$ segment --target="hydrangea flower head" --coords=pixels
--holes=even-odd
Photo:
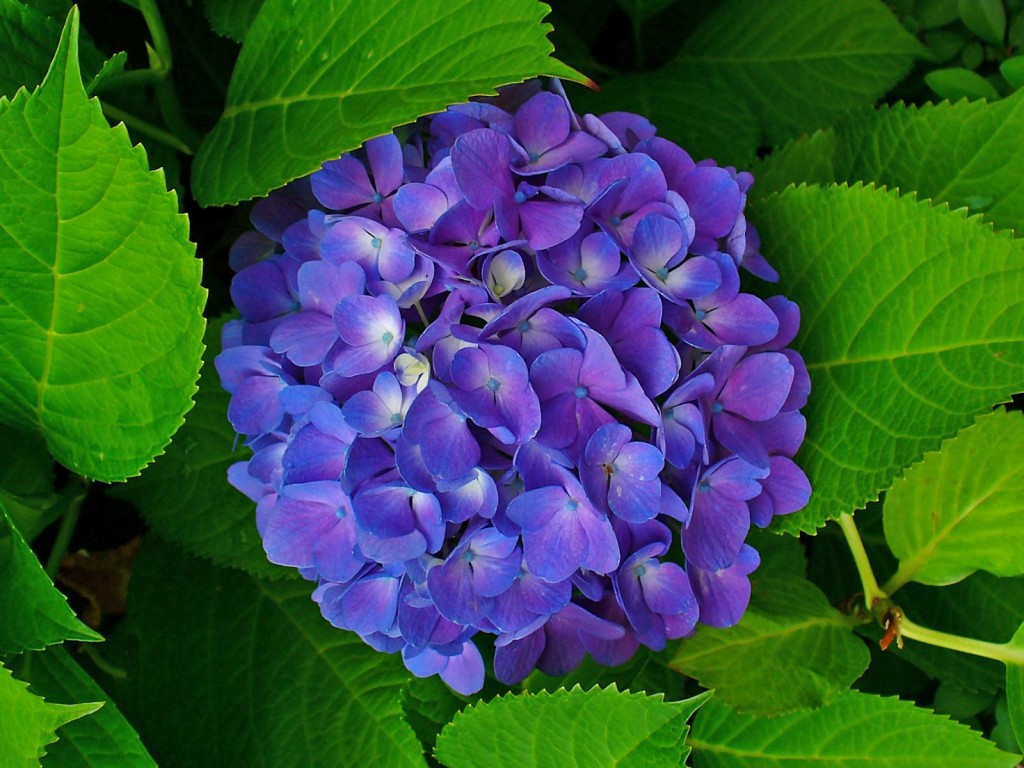
[[[437,675],[462,694],[480,690],[486,673],[477,642],[491,640],[497,679],[513,685],[536,668],[550,674],[567,674],[588,653],[603,664],[622,664],[641,645],[657,650],[694,632],[698,622],[722,628],[738,622],[746,607],[758,555],[745,541],[748,531],[807,504],[811,486],[793,459],[802,441],[809,380],[801,356],[787,347],[799,325],[799,309],[781,295],[765,300],[740,290],[740,269],[771,281],[778,277],[758,252],[758,235],[743,213],[752,176],[692,158],[636,114],[576,115],[557,81],[547,91],[537,81],[505,90],[500,97],[452,107],[396,134],[377,138],[255,205],[251,218],[257,230],[241,237],[232,250],[233,296],[242,318],[227,325],[217,367],[231,398],[228,416],[254,455],[231,469],[228,480],[257,503],[257,523],[268,557],[316,583],[312,595],[327,620],[383,652],[398,653],[415,676]]]

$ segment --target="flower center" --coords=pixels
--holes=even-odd
[[[517,329],[519,333],[523,334],[530,330],[532,326],[528,320],[523,320],[518,324]]]
[[[712,413],[715,414],[721,413],[724,409],[723,405],[720,401],[716,401],[712,404],[711,409]]]
[[[529,161],[532,163],[537,162],[540,158],[540,154],[532,151],[528,153]]]
[[[585,386],[580,385],[575,388],[574,394],[577,399],[583,399],[587,397],[589,393],[588,388]]]
[[[642,577],[646,572],[646,568],[642,563],[634,567],[634,572],[637,577]]]
[[[674,407],[669,407],[663,411],[663,420],[669,420],[673,419],[674,415]]]
[[[695,319],[699,321],[703,321],[707,315],[706,311],[698,308],[695,312]]]
[[[514,199],[517,204],[522,204],[527,200],[527,196],[521,191],[517,191],[514,196]]]
[[[371,246],[375,249],[379,250],[382,244],[382,240],[378,237],[371,238]]]
[[[376,192],[371,199],[374,204],[379,204],[383,201],[384,197],[382,193]]]
[[[710,483],[706,480],[704,480],[699,484],[698,489],[702,492],[708,492],[710,489]]]
[[[486,382],[486,388],[492,392],[496,392],[500,386],[500,382],[496,378],[492,377]]]
[[[566,504],[566,510],[573,512],[577,510],[580,504],[574,499],[570,498]]]
[[[399,413],[393,413],[390,418],[391,424],[399,424],[402,420],[402,415]]]
[[[586,281],[587,276],[587,272],[581,267],[575,270],[572,274],[574,278],[580,282]]]
[[[610,218],[610,222],[613,227],[618,227],[622,222],[622,217],[618,215],[614,215]]]
[[[390,344],[394,338],[393,334],[389,331],[385,331],[381,337],[381,341],[386,344]]]
[[[473,562],[474,558],[474,553],[470,550],[467,549],[462,555],[461,557],[464,562],[469,563]]]
[[[663,281],[667,281],[668,275],[668,270],[664,267],[660,267],[655,271],[655,275],[659,280]]]

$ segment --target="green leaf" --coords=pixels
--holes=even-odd
[[[49,749],[44,764],[45,768],[99,768],[103,766],[116,766],[120,768],[155,768],[155,763],[146,751],[135,732],[110,699],[96,683],[71,657],[62,646],[54,646],[42,652],[28,653],[16,658],[14,669],[18,677],[29,684],[32,692],[53,703],[72,704],[82,701],[103,702],[103,706],[93,715],[70,723],[63,728],[60,740]]]
[[[620,692],[614,688],[583,690],[578,687],[569,690],[505,696],[464,709],[441,733],[434,752],[439,760],[450,768],[476,768],[480,766],[527,768],[578,768],[631,767],[654,768],[682,765],[689,751],[683,743],[688,727],[685,721],[709,698],[706,694],[681,702],[666,702],[659,696]]]
[[[188,239],[188,219],[178,213],[176,197],[165,190],[162,173],[149,171],[143,147],[131,147],[123,126],[109,128],[97,101],[87,99],[79,72],[77,48],[78,14],[72,11],[46,81],[31,95],[22,90],[0,116],[0,350],[0,412],[3,420],[23,429],[42,432],[54,457],[74,472],[103,481],[119,481],[137,473],[164,448],[190,406],[200,362],[205,292],[199,284],[201,266]]]
[[[753,190],[760,195],[779,190],[791,183],[805,181],[810,183],[870,181],[902,190],[916,190],[920,197],[949,203],[954,209],[965,206],[980,211],[998,227],[1024,232],[1024,190],[1018,170],[1024,162],[1024,144],[1019,140],[1024,131],[1024,92],[1019,92],[993,104],[980,101],[910,107],[898,105],[860,114],[832,130],[790,144],[764,162]]]
[[[1007,668],[1006,679],[1006,694],[1008,707],[1009,721],[1018,745],[1024,744],[1024,665],[1009,664]],[[1013,647],[1024,648],[1024,624],[1022,624],[1011,640]]]
[[[830,0],[775,0],[769,4],[757,0],[731,0],[723,4],[688,39],[679,57],[669,65],[681,89],[699,81],[715,84],[717,101],[748,108],[759,121],[761,144],[778,144],[802,132],[829,125],[849,110],[872,104],[907,74],[915,58],[927,55],[922,45],[906,32],[884,4],[876,0],[848,0],[839,4]]]
[[[701,627],[693,637],[682,642],[671,663],[672,668],[699,680],[706,688],[714,688],[719,699],[739,711],[768,716],[783,714],[799,709],[820,707],[849,688],[868,666],[870,655],[863,641],[853,633],[850,619],[833,608],[819,589],[803,578],[759,578],[755,583],[750,604],[739,624],[727,629]]]
[[[605,666],[587,656],[579,666],[567,675],[556,677],[534,670],[523,684],[524,689],[535,692],[542,690],[554,692],[562,688],[578,686],[586,690],[596,686],[602,688],[614,685],[618,690],[650,694],[663,694],[667,701],[680,701],[686,698],[687,679],[669,669],[669,662],[679,642],[670,642],[662,652],[655,652],[641,645],[627,662],[614,667]]]
[[[1018,55],[1003,61],[1000,65],[1000,72],[1005,80],[1013,87],[1017,89],[1024,87],[1024,56]]]
[[[579,113],[592,112],[599,115],[612,111],[628,111],[643,115],[658,127],[658,134],[680,144],[696,159],[714,157],[720,162],[742,167],[751,162],[760,143],[760,129],[756,116],[746,104],[721,98],[721,85],[716,81],[686,81],[673,65],[650,73],[627,75],[600,82],[601,91],[596,93],[580,87],[568,91],[574,107]],[[699,121],[692,118],[696,111],[703,117]]]
[[[102,641],[102,637],[80,622],[67,604],[65,597],[57,591],[19,532],[11,523],[1,503],[0,506],[0,655],[40,649],[63,640]]]
[[[421,744],[428,763],[437,765],[432,757],[435,744],[439,734],[458,712],[465,708],[470,700],[454,692],[444,683],[437,676],[412,680],[402,689],[401,700],[404,719],[412,728]]]
[[[220,385],[213,359],[221,350],[220,336],[226,317],[208,324],[205,340],[206,353],[194,406],[166,452],[142,476],[110,490],[114,495],[133,502],[155,532],[193,554],[208,558],[218,565],[241,568],[254,575],[274,578],[293,575],[294,571],[269,563],[255,524],[255,503],[227,483],[227,470],[232,464],[248,459],[252,451],[240,445],[226,415],[230,396]]]
[[[940,97],[954,102],[963,99],[988,99],[994,101],[998,99],[998,93],[992,84],[983,77],[972,70],[959,67],[954,67],[933,70],[925,75],[925,83]]]
[[[1006,14],[1002,0],[958,0],[958,13],[965,26],[972,32],[984,41],[997,45],[1001,44],[1005,35],[1007,23]]]
[[[102,706],[101,702],[70,705],[52,704],[29,692],[27,684],[13,678],[10,671],[0,663],[0,711],[3,715],[0,719],[0,764],[7,768],[33,768],[40,765],[39,759],[46,754],[46,746],[57,740],[56,730],[67,723],[95,711]]]
[[[918,0],[915,4],[914,15],[921,29],[931,29],[947,25],[953,22],[959,17],[958,0]]]
[[[884,510],[885,533],[891,549],[901,561],[898,579],[936,585],[955,583],[981,568],[999,576],[1024,576],[1024,468],[1019,459],[1024,450],[1024,420],[1020,413],[998,410],[980,417],[977,423],[943,444],[938,452],[929,454],[897,480],[887,495]]]
[[[812,394],[804,412],[809,427],[798,459],[815,489],[807,509],[777,520],[776,529],[813,531],[832,516],[858,509],[890,485],[899,472],[1013,392],[1024,389],[1024,244],[958,212],[950,212],[890,191],[858,186],[791,188],[755,207],[750,214],[761,233],[764,256],[781,272],[783,291],[801,307],[802,326],[795,346],[803,355],[812,379]]]
[[[193,193],[202,205],[227,204],[258,196],[317,169],[324,162],[356,147],[366,140],[473,95],[492,94],[496,86],[544,74],[582,81],[575,70],[549,57],[552,49],[545,36],[551,27],[540,22],[549,8],[532,0],[515,0],[482,4],[473,0],[428,0],[412,4],[398,0],[358,3],[341,2],[297,3],[287,0],[266,0],[247,36],[230,83],[224,115],[199,148],[193,169]]]
[[[936,630],[995,643],[1007,643],[1024,620],[1024,577],[1000,579],[980,570],[960,583],[939,588],[910,583],[898,591],[893,598],[914,622]],[[993,694],[1004,685],[1004,670],[1002,664],[987,658],[965,654],[906,639],[903,649],[895,652],[931,676],[966,690]]]
[[[40,77],[44,74],[59,33],[59,25],[35,9],[23,4],[17,0],[0,0],[0,96],[12,96],[23,85],[31,87],[38,84]]]
[[[59,517],[63,508],[61,496],[54,491],[53,461],[40,435],[21,432],[0,425],[0,444],[18,447],[5,453],[5,461],[0,462],[0,505],[4,506],[10,519],[26,541],[30,542],[48,525]]]
[[[618,5],[624,9],[633,20],[634,25],[642,25],[643,22],[669,7],[675,0],[617,0]]]
[[[159,764],[179,766],[219,765],[262,766],[354,765],[366,768],[401,768],[424,765],[421,749],[411,728],[403,720],[399,693],[410,677],[397,655],[380,654],[363,643],[356,634],[334,628],[322,618],[310,595],[314,585],[298,580],[265,581],[184,556],[172,547],[149,536],[136,561],[128,596],[127,617],[114,634],[122,655],[112,657],[129,675],[117,684],[114,696]],[[188,703],[174,709],[174,727],[167,727],[168,702]]]
[[[39,84],[45,74],[61,35],[61,24],[49,16],[45,3],[34,0],[30,3],[24,3],[17,0],[0,0],[0,97],[11,96],[22,86],[33,88]],[[106,57],[87,39],[83,39],[80,46],[83,71],[89,79],[99,71]],[[62,17],[67,15],[69,4],[61,10],[60,3],[50,3],[55,6],[52,10]]]
[[[824,707],[773,719],[762,719],[735,713],[718,700],[712,699],[695,718],[689,744],[693,748],[695,768],[847,768],[869,765],[873,768],[932,768],[954,764],[958,768],[1014,768],[1017,758],[996,748],[993,744],[965,726],[896,698],[883,698],[851,691]]]
[[[203,10],[213,30],[219,35],[230,38],[239,43],[243,42],[251,26],[263,4],[263,0],[203,0]]]

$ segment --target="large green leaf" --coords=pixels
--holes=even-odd
[[[1024,161],[1024,91],[1018,91],[1005,99],[989,103],[983,101],[931,104],[920,107],[897,105],[857,114],[833,129],[792,142],[764,161],[754,188],[760,195],[781,189],[790,183],[804,181],[813,183],[871,181],[905,190],[915,190],[920,197],[949,203],[953,208],[966,207],[982,213],[999,227],[1024,232],[1024,185],[1020,171]]]
[[[669,68],[682,88],[693,82],[709,82],[717,85],[717,101],[748,107],[759,123],[761,144],[777,144],[808,130],[830,125],[849,110],[869,105],[885,93],[908,72],[915,58],[924,55],[924,49],[899,23],[883,3],[876,0],[848,0],[839,4],[828,0],[775,0],[769,4],[755,0],[729,0],[697,28]],[[691,118],[701,112],[695,103]]]
[[[44,764],[44,768],[154,768],[155,764],[141,743],[136,733],[106,694],[86,672],[76,663],[62,646],[54,646],[42,652],[25,653],[14,661],[14,670],[19,678],[30,685],[31,691],[52,703],[73,704],[83,701],[103,701],[103,706],[91,716],[74,721],[63,727],[59,741],[49,749]]]
[[[213,30],[218,34],[232,39],[238,42],[243,42],[251,26],[262,6],[264,0],[203,0],[203,10]]]
[[[21,2],[17,0],[0,0],[0,97],[11,96],[22,86],[33,88],[39,84],[46,72],[61,34],[61,24],[49,17],[38,2]],[[88,79],[98,72],[105,58],[90,41],[82,39],[80,49],[83,69]],[[68,13],[66,7],[60,15]]]
[[[998,578],[980,570],[960,583],[940,588],[910,583],[895,594],[894,599],[914,622],[933,629],[996,643],[1006,643],[1024,621],[1024,577]],[[1003,686],[1004,670],[1001,664],[991,659],[948,650],[924,643],[906,640],[903,649],[895,652],[931,676],[965,690],[992,694]]]
[[[671,663],[673,668],[698,680],[706,687],[715,689],[717,697],[738,711],[767,716],[773,716],[825,704],[850,687],[868,666],[870,655],[863,641],[853,633],[850,619],[831,606],[821,592],[807,580],[789,577],[758,579],[747,611],[738,625],[728,629],[701,627],[693,637],[681,643]]]
[[[1024,575],[1024,467],[1019,460],[1024,452],[1024,420],[1020,413],[998,410],[981,417],[977,423],[943,444],[941,449],[907,471],[888,492],[884,508],[885,533],[890,546],[900,560],[899,580],[939,585],[957,582],[980,568],[1002,577]]]
[[[697,159],[712,157],[723,163],[744,166],[751,162],[760,143],[760,128],[753,110],[743,102],[722,99],[720,83],[716,80],[686,81],[673,65],[649,73],[631,74],[600,82],[601,91],[597,93],[581,88],[572,89],[570,93],[574,108],[581,113],[590,112],[598,114],[619,110],[645,115],[658,129],[658,134],[678,143]],[[695,113],[702,115],[698,121],[692,117]]]
[[[80,622],[67,604],[65,597],[56,590],[37,559],[18,531],[11,523],[0,503],[0,655],[21,652],[28,649],[40,649],[67,639],[97,642],[103,638]]]
[[[540,21],[549,9],[534,0],[509,0],[499,3],[482,3],[475,0],[379,0],[370,4],[333,0],[315,3],[297,3],[290,0],[266,0],[248,33],[229,87],[224,115],[200,147],[193,170],[193,192],[201,205],[226,204],[258,196],[317,169],[325,161],[354,148],[366,140],[473,95],[492,94],[496,86],[544,74],[582,80],[573,69],[549,57],[552,49],[545,35],[551,28]]]
[[[27,541],[31,542],[40,531],[60,516],[62,510],[61,497],[54,489],[53,461],[40,434],[22,432],[0,425],[0,444],[17,449],[5,451],[4,460],[0,462],[0,503],[4,506],[11,520]]]
[[[812,379],[812,394],[804,412],[808,423],[807,439],[797,459],[815,487],[808,508],[777,520],[779,529],[813,531],[829,518],[861,507],[891,484],[899,472],[1014,392],[1024,388],[1024,244],[960,212],[949,212],[892,191],[855,186],[790,188],[754,207],[750,216],[761,231],[764,254],[782,273],[781,289],[802,308],[802,325],[795,346],[803,354]]]
[[[57,740],[56,730],[67,723],[95,711],[102,706],[101,702],[70,705],[52,704],[29,692],[27,684],[13,678],[10,671],[0,663],[0,711],[3,715],[0,719],[0,764],[7,768],[36,768],[48,745]]]
[[[693,749],[695,768],[850,768],[869,765],[873,768],[935,768],[940,765],[961,768],[1013,768],[1018,757],[1003,752],[966,726],[897,698],[883,698],[851,691],[825,707],[803,711],[779,718],[763,719],[735,713],[719,701],[712,699],[695,718],[688,742]]]
[[[688,719],[708,698],[704,695],[680,702],[666,702],[660,697],[619,691],[614,688],[583,690],[577,687],[570,690],[505,696],[464,709],[440,734],[435,750],[436,757],[449,768],[476,768],[480,766],[527,768],[654,768],[682,765],[689,751],[684,744]]]
[[[144,544],[134,566],[125,622],[117,629],[115,643],[122,649],[125,658],[113,657],[128,671],[128,679],[119,683],[114,696],[159,764],[179,766],[217,765],[276,768],[280,766],[349,765],[371,768],[401,768],[424,765],[421,749],[411,728],[403,720],[399,693],[410,677],[397,656],[374,652],[353,633],[334,628],[323,619],[310,597],[312,584],[297,580],[265,581],[181,555],[177,550],[150,537]],[[168,713],[173,710],[174,726],[167,728]]]
[[[220,334],[224,323],[223,319],[209,323],[205,340],[206,358],[193,408],[167,450],[142,476],[112,490],[115,495],[134,502],[151,528],[163,537],[180,545],[188,552],[208,558],[219,565],[241,568],[257,576],[278,577],[295,574],[293,570],[274,565],[267,560],[255,523],[255,504],[227,483],[227,467],[249,457],[252,451],[238,444],[238,439],[226,416],[230,395],[221,388],[212,360],[221,350]]]
[[[144,149],[130,146],[124,126],[109,128],[97,101],[86,98],[78,66],[78,11],[72,11],[45,82],[31,95],[22,90],[0,116],[0,367],[0,420],[43,434],[53,455],[69,469],[95,479],[117,481],[138,473],[168,442],[190,406],[200,362],[205,294],[199,283],[201,267],[188,240],[188,220],[178,213],[176,197],[165,190],[162,173],[149,171]]]

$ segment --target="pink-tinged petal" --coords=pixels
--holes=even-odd
[[[704,480],[717,493],[732,499],[744,501],[754,498],[760,493],[761,487],[759,481],[768,476],[769,469],[756,467],[734,456],[723,461],[714,467],[704,476]]]
[[[692,624],[697,622],[698,606],[686,574],[681,567],[674,563],[666,562],[649,561],[644,573],[640,578],[646,603],[656,613],[669,615],[676,614],[684,614],[692,618]]]
[[[756,297],[749,294],[739,294],[734,300],[709,312],[704,321],[722,342],[728,344],[744,344],[750,346],[766,343],[774,338],[778,331],[778,319],[767,305]]]
[[[270,338],[270,343],[275,352],[282,354],[298,366],[308,367],[322,364],[329,350],[339,338],[332,318],[326,314],[310,311],[296,314],[286,318],[273,331]]]
[[[514,118],[514,129],[516,138],[529,155],[529,162],[535,162],[547,151],[561,144],[568,138],[570,130],[569,110],[565,102],[555,94],[543,91],[536,94],[518,109]]]
[[[571,203],[537,200],[529,200],[519,205],[519,217],[523,233],[531,248],[537,250],[550,248],[570,238],[578,230],[583,217],[584,207],[582,203]]]
[[[455,691],[465,696],[469,696],[478,692],[483,688],[485,673],[484,664],[481,654],[472,641],[466,641],[460,654],[447,657],[447,663],[438,674],[445,683]]]
[[[633,234],[630,259],[638,269],[654,271],[669,264],[688,244],[681,226],[675,221],[664,216],[650,215],[643,218],[637,225]]]
[[[620,553],[614,531],[610,522],[606,516],[589,505],[580,505],[584,510],[579,519],[586,535],[587,547],[586,554],[582,562],[583,567],[600,574],[610,574],[618,568],[620,560]]]
[[[534,531],[546,526],[552,518],[565,504],[567,497],[565,489],[560,486],[544,486],[527,492],[518,496],[509,503],[507,513],[509,518],[523,529]]]
[[[285,277],[277,261],[262,261],[246,268],[237,274],[232,281],[230,291],[233,302],[245,319],[251,322],[260,322],[280,316],[297,309],[297,303],[291,294]]]
[[[411,183],[400,188],[394,198],[394,212],[404,228],[411,233],[428,231],[450,207],[451,203],[443,191],[434,186],[424,183]]]
[[[311,178],[313,193],[324,206],[336,210],[343,210],[369,202],[373,197],[375,191],[370,182],[365,166],[352,155],[346,154],[339,159],[324,163],[323,168],[313,174]]]
[[[741,361],[732,371],[719,396],[719,400],[725,409],[753,421],[764,421],[776,415],[789,395],[794,376],[794,368],[786,356],[780,353],[769,352],[756,354]]]
[[[810,483],[806,475],[801,468],[788,458],[774,455],[771,459],[771,473],[769,477],[764,483],[766,491],[772,499],[774,512],[777,515],[789,514],[803,508],[808,502],[812,491]]]
[[[392,132],[382,136],[374,138],[364,144],[377,193],[386,196],[391,194],[401,185],[403,178],[403,161],[401,144],[396,136]]]
[[[497,199],[512,197],[513,185],[509,166],[511,146],[508,136],[493,130],[484,128],[465,133],[456,140],[451,151],[452,165],[459,188],[468,203],[477,211],[484,211],[492,207]]]
[[[700,607],[700,621],[705,625],[722,628],[733,626],[739,622],[748,605],[751,591],[749,576],[760,564],[760,559],[756,551],[748,545],[744,545],[735,561],[730,567],[720,570],[706,570],[688,566],[687,574]]]
[[[769,468],[769,458],[767,449],[761,440],[760,435],[752,423],[725,411],[714,416],[712,423],[715,436],[724,448],[734,453],[744,461],[754,466],[765,469]]]
[[[565,513],[558,513],[551,518],[547,524],[540,528],[522,533],[525,561],[531,572],[541,579],[552,583],[565,580],[580,567],[587,555],[588,537],[577,514]]]
[[[708,238],[720,238],[728,234],[734,225],[741,210],[743,198],[736,182],[724,168],[704,166],[695,168],[683,178],[678,190],[689,206],[690,214],[697,226],[697,235]]]
[[[315,310],[331,316],[338,302],[347,297],[363,293],[366,281],[364,270],[357,264],[348,262],[338,265],[322,261],[305,262],[300,268],[298,274],[299,297],[304,310]]]

